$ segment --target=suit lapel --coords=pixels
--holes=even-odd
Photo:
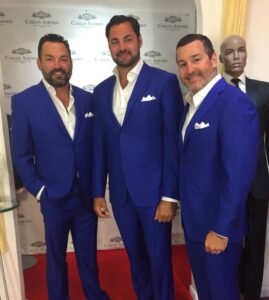
[[[189,105],[187,102],[184,108],[183,112],[180,119],[179,128],[179,132],[180,148],[181,150],[183,146],[182,131],[182,130],[184,123],[185,120],[189,109]]]
[[[251,99],[254,104],[257,105],[256,101],[259,87],[259,84],[257,82],[246,77],[246,93]]]
[[[186,145],[188,141],[188,140],[196,122],[200,123],[202,120],[203,122],[202,118],[211,107],[217,100],[219,92],[223,90],[226,84],[227,84],[224,79],[220,79],[213,87],[209,92],[202,102],[189,123],[186,129],[184,140],[184,145]]]
[[[85,111],[84,113],[83,108],[80,102],[79,100],[78,102],[79,96],[76,90],[73,87],[73,93],[75,109],[76,118],[75,129],[74,136],[74,140],[76,139],[79,133],[79,130],[81,126],[81,124],[85,116],[84,115]]]
[[[105,107],[108,107],[109,108],[105,110],[105,113],[109,114],[109,120],[111,119],[115,126],[120,127],[121,127],[121,125],[118,120],[114,113],[113,108],[113,94],[116,82],[116,76],[112,76],[109,81],[107,86],[105,89],[105,93],[104,97],[108,99],[108,103],[104,102],[109,105]]]
[[[40,84],[40,101],[42,101],[44,108],[47,112],[48,116],[48,121],[50,116],[54,119],[55,119],[60,128],[62,129],[67,136],[71,139],[71,138],[55,106],[50,96],[43,83],[42,81]]]
[[[142,68],[140,72],[135,85],[132,93],[130,98],[128,102],[127,108],[123,123],[124,124],[128,118],[136,103],[140,101],[144,95],[143,93],[144,93],[148,85],[148,81],[150,80],[150,76],[147,76],[147,75],[149,71],[149,66],[144,63]]]

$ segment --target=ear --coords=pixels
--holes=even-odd
[[[222,64],[223,62],[223,60],[221,54],[219,56],[219,60]]]
[[[217,66],[217,56],[215,52],[213,52],[211,59],[212,64],[215,69]]]
[[[36,62],[39,70],[41,70],[41,62],[39,58],[38,57]]]
[[[139,40],[139,44],[140,48],[142,47],[143,43],[142,37],[143,36],[139,35],[138,40]]]

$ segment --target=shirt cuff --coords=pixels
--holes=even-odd
[[[42,187],[37,194],[36,197],[37,200],[40,201],[41,195],[45,187],[46,186],[42,186]]]
[[[213,231],[210,231],[217,236],[222,239],[228,239],[228,237],[221,235]]]
[[[161,200],[174,203],[178,203],[178,200],[168,197],[162,197],[162,199]]]

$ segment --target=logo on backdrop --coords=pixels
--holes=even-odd
[[[71,25],[80,27],[85,28],[96,27],[105,25],[100,21],[96,15],[89,12],[87,11],[89,10],[84,10],[86,11],[78,15],[76,19],[72,20],[71,21]]]
[[[18,223],[21,225],[29,224],[32,223],[32,219],[31,218],[26,216],[22,213],[18,213]]]
[[[188,29],[189,25],[189,14],[183,14],[179,16],[172,15],[164,18],[165,19],[157,24],[158,29],[162,29],[170,31],[177,31],[184,30]]]
[[[85,57],[82,56],[78,54],[79,53],[75,50],[71,50],[71,55],[73,62],[81,62],[85,61]]]
[[[105,249],[113,249],[124,248],[124,245],[121,237],[120,236],[117,236],[110,238],[108,241],[103,243],[104,250]]]
[[[5,97],[12,97],[10,96],[14,95],[15,92],[12,90],[12,86],[8,84],[4,83],[3,85],[4,89],[4,93]]]
[[[144,53],[144,61],[150,65],[153,66],[157,66],[161,64],[167,64],[168,62],[169,61],[165,58],[163,58],[161,52],[159,52],[155,50],[151,50]]]
[[[34,242],[30,245],[33,247],[38,248],[42,248],[46,246],[46,243],[43,241],[37,241],[35,242]]]
[[[18,63],[29,63],[35,61],[36,61],[36,57],[32,56],[32,52],[31,50],[26,48],[20,47],[21,48],[13,49],[11,52],[11,54],[8,54],[4,56],[4,59],[7,61]]]
[[[96,57],[94,59],[95,62],[110,63],[113,63],[110,52],[108,51],[110,50],[105,50],[101,52],[100,55],[99,55]]]
[[[2,11],[0,11],[0,26],[8,25],[13,23],[13,20],[9,19],[7,19],[5,13]]]
[[[28,18],[25,20],[25,24],[34,26],[43,27],[49,27],[53,25],[58,25],[59,23],[59,21],[55,20],[52,19],[52,15],[50,13],[43,11],[36,11],[38,12],[33,12],[30,18]]]

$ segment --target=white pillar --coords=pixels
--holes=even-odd
[[[24,285],[22,271],[21,257],[20,244],[18,234],[17,210],[15,209],[6,212],[2,212],[0,217],[2,222],[1,239],[4,240],[5,247],[1,253],[0,262],[0,300],[25,300],[24,289]],[[11,159],[9,143],[9,136],[7,122],[7,118],[4,99],[3,82],[2,71],[0,62],[0,175],[0,202],[16,201],[15,194],[13,175],[11,164]]]

